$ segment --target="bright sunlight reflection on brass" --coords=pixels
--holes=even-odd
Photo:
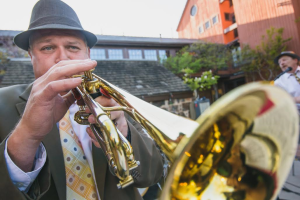
[[[164,153],[170,162],[170,169],[160,199],[189,200],[193,199],[214,200],[256,200],[275,199],[287,176],[295,154],[298,138],[298,117],[297,110],[292,99],[285,91],[270,85],[261,83],[253,83],[240,87],[225,95],[208,109],[195,121],[190,120],[170,113],[145,102],[89,72],[84,73],[82,85],[77,88],[85,103],[97,119],[97,125],[90,125],[107,157],[111,172],[120,179],[119,188],[123,188],[132,183],[133,179],[130,175],[129,171],[137,167],[139,163],[135,161],[132,149],[128,141],[118,131],[109,117],[110,112],[120,110],[124,111],[133,119],[142,125]],[[100,89],[116,100],[120,107],[103,107],[94,101],[89,95]],[[86,120],[86,115],[80,110],[77,115],[78,121],[83,124]]]

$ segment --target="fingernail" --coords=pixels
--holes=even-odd
[[[72,81],[77,82],[81,82],[82,80],[82,78],[80,77],[74,77],[76,78],[71,78]]]

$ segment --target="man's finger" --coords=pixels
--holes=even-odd
[[[87,62],[91,59],[87,59],[83,60],[63,60],[59,62],[50,68],[44,75],[46,75],[52,73],[53,73],[53,71],[57,68],[61,68],[68,65],[74,64],[78,63]]]
[[[93,143],[96,147],[101,148],[101,147],[96,138],[91,129],[91,128],[88,127],[86,130],[86,131],[92,140]]]
[[[88,118],[89,123],[94,124],[96,123],[96,117],[95,119],[94,115],[90,115]]]
[[[89,126],[86,130],[88,134],[92,139],[96,140],[96,138],[92,131],[90,127]]]
[[[101,105],[105,107],[109,107],[118,106],[117,102],[113,99],[112,98],[108,98],[104,96],[100,96],[95,99],[100,105]]]
[[[70,77],[71,77],[74,75],[80,74],[82,72],[90,70],[95,68],[97,64],[97,62],[92,60],[81,60],[83,61],[79,61],[72,63],[68,64],[64,66],[58,66],[51,69],[45,74],[46,78],[45,81],[48,82],[49,82]]]
[[[75,101],[75,99],[71,91],[69,92],[65,95],[63,96],[64,100],[66,103],[67,107],[70,107]]]
[[[81,79],[80,77],[78,78],[73,78],[60,80],[51,82],[52,83],[47,84],[46,88],[42,91],[44,96],[46,99],[47,100],[53,99],[57,94],[65,92],[70,90],[76,87],[81,84]]]

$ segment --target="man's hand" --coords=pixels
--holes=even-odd
[[[69,107],[75,100],[70,91],[73,88],[77,87],[81,82],[81,78],[69,78],[74,75],[79,74],[85,71],[95,68],[97,64],[95,61],[87,60],[66,60],[58,63],[49,69],[44,75],[40,77],[34,82],[25,110],[21,119],[12,133],[8,141],[8,153],[17,166],[19,166],[23,171],[27,172],[31,170],[35,154],[38,147],[43,138],[50,132],[53,127],[64,115]]]
[[[115,124],[117,129],[126,137],[127,137],[128,129],[127,121],[126,120],[123,111],[113,111],[115,112],[111,112],[111,120],[113,120]],[[100,96],[95,99],[98,103],[104,107],[108,107],[119,106],[116,101],[111,98],[108,98],[104,96]],[[92,139],[93,142],[96,147],[100,148],[100,146],[98,142],[91,129],[91,128],[87,127],[87,132]],[[89,122],[93,124],[97,123],[95,118],[93,115],[90,115],[88,119]],[[86,112],[89,113],[90,113],[90,111],[87,107]]]

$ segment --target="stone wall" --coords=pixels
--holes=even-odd
[[[187,98],[183,99],[174,99],[162,101],[153,102],[149,102],[152,104],[163,109],[175,114],[189,118],[191,118],[191,116],[190,103],[192,102],[192,98]]]

